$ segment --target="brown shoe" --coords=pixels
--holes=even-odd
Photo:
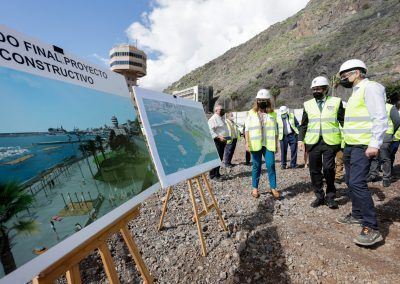
[[[280,197],[280,193],[275,189],[271,189],[271,192],[273,196],[275,199],[279,199]]]

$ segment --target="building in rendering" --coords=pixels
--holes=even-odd
[[[145,53],[134,46],[126,44],[122,44],[114,47],[110,51],[110,64],[111,70],[124,75],[129,89],[133,86],[137,86],[137,79],[142,77],[146,75],[146,63],[147,57]]]
[[[172,94],[179,97],[192,100],[197,101],[202,103],[205,110],[208,111],[212,111],[213,88],[210,86],[197,85],[192,87],[177,91],[174,91]]]

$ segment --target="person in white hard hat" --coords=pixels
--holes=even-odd
[[[275,153],[278,149],[278,132],[276,118],[276,114],[272,108],[271,99],[272,97],[269,90],[260,89],[257,94],[255,103],[252,109],[248,113],[245,123],[245,140],[246,150],[251,153],[252,163],[252,197],[259,198],[258,188],[261,173],[262,157],[264,155],[266,165],[269,183],[271,192],[276,199],[280,197],[280,195],[277,189],[275,165]]]
[[[340,131],[339,124],[343,124],[344,116],[344,110],[342,102],[340,98],[334,97],[328,95],[329,87],[329,82],[327,78],[322,76],[318,76],[312,80],[311,86],[312,92],[314,98],[305,102],[303,114],[299,132],[299,148],[307,151],[309,155],[309,168],[312,185],[316,198],[310,205],[315,208],[325,204],[331,209],[337,209],[338,205],[335,199],[336,195],[335,180],[335,158],[337,151],[339,151],[342,140]],[[325,194],[323,180],[325,177],[327,187]]]
[[[208,124],[218,152],[221,161],[223,158],[225,147],[228,139],[230,139],[228,129],[225,118],[225,111],[222,105],[216,104],[214,107],[214,115],[208,120]],[[221,176],[220,172],[220,168],[219,166],[209,171],[210,179],[220,180]]]
[[[287,166],[287,156],[288,146],[290,146],[291,154],[291,159],[289,168],[293,169],[297,167],[297,152],[298,132],[299,134],[298,128],[299,124],[296,118],[293,113],[289,113],[289,109],[285,106],[281,106],[279,110],[279,114],[277,120],[279,131],[279,135],[281,154],[281,168],[286,170]]]
[[[366,77],[367,67],[363,61],[356,59],[352,59],[343,63],[340,68],[339,73],[341,80],[340,84],[346,88],[352,88],[352,94],[347,102],[343,130],[343,136],[345,144],[344,153],[345,173],[345,181],[348,187],[350,196],[352,203],[352,213],[337,218],[337,222],[343,224],[357,224],[363,227],[360,234],[352,240],[357,244],[365,246],[370,246],[383,240],[382,236],[379,232],[375,209],[371,194],[368,188],[367,179],[372,158],[376,157],[383,142],[385,134],[388,128],[388,121],[385,103],[385,89],[381,84],[368,80]]]

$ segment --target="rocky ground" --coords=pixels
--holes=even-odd
[[[400,158],[396,161],[394,181],[389,188],[383,188],[379,182],[370,184],[378,215],[381,231],[384,237],[384,242],[371,248],[361,248],[351,241],[360,231],[361,227],[341,225],[335,222],[337,216],[351,212],[351,203],[344,193],[346,186],[342,184],[337,186],[340,206],[339,210],[332,210],[325,206],[315,209],[309,206],[314,197],[310,184],[308,169],[280,170],[278,155],[277,166],[278,185],[283,196],[282,200],[276,201],[266,191],[268,185],[264,166],[261,185],[261,199],[255,199],[250,196],[251,178],[251,167],[243,165],[244,156],[243,145],[239,145],[234,158],[234,163],[240,164],[231,170],[223,169],[226,178],[221,182],[212,181],[212,185],[230,232],[225,232],[221,229],[215,211],[203,218],[202,226],[207,246],[208,256],[203,258],[200,254],[200,244],[195,225],[191,220],[193,211],[185,183],[175,185],[165,221],[165,229],[160,232],[157,229],[165,189],[143,203],[140,216],[129,224],[133,236],[142,252],[143,258],[157,283],[337,283],[400,283]],[[122,283],[138,283],[143,282],[136,270],[128,250],[120,236],[115,235],[109,242],[119,275]],[[96,253],[81,262],[83,283],[103,283],[107,282],[100,258]]]

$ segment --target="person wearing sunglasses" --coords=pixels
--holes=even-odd
[[[346,108],[343,130],[343,134],[345,145],[344,151],[345,175],[345,181],[348,187],[350,196],[352,203],[352,213],[337,218],[338,223],[351,225],[354,224],[362,226],[361,233],[353,239],[354,243],[364,246],[370,246],[383,240],[381,233],[379,231],[374,203],[370,192],[368,188],[367,180],[372,159],[379,155],[379,150],[383,142],[385,134],[388,129],[388,119],[385,104],[385,90],[383,86],[377,82],[371,81],[366,78],[367,68],[363,61],[356,59],[352,59],[343,63],[340,68],[339,73],[341,79],[340,84],[346,88],[352,88],[352,93],[347,103]]]
[[[280,194],[277,190],[275,162],[275,154],[278,150],[278,135],[277,116],[272,107],[271,100],[272,96],[269,90],[260,89],[257,94],[255,103],[252,109],[248,113],[245,123],[245,141],[246,151],[250,151],[252,162],[252,196],[255,198],[259,198],[258,188],[261,173],[262,159],[264,155],[267,171],[270,188],[272,194],[275,199],[279,198]]]

